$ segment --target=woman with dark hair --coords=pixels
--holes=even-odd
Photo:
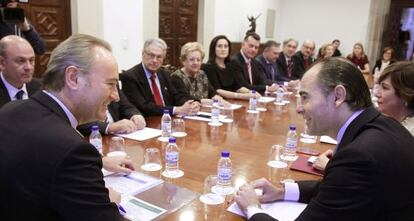
[[[378,80],[380,88],[374,93],[378,100],[378,110],[382,113],[391,117],[402,123],[402,125],[408,129],[414,137],[414,62],[404,61],[402,62],[397,62],[391,65],[384,70]]]
[[[230,58],[231,44],[229,40],[225,35],[219,35],[212,39],[209,48],[209,57],[208,62],[201,67],[204,71],[214,89],[221,96],[228,99],[250,99],[249,89],[241,86],[236,80],[234,73],[234,69],[230,62]]]
[[[389,65],[395,62],[395,61],[393,58],[394,49],[391,47],[385,47],[382,51],[382,55],[381,59],[378,59],[375,64],[372,70],[372,74],[375,74],[377,68],[378,72],[382,73],[385,68]]]

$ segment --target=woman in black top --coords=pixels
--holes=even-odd
[[[236,80],[234,76],[234,70],[230,62],[230,58],[231,44],[228,38],[223,35],[219,35],[214,38],[211,42],[209,48],[209,59],[207,63],[202,66],[202,69],[206,74],[211,84],[218,94],[225,98],[232,99],[249,99],[249,89],[241,86]]]

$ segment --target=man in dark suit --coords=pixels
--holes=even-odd
[[[310,40],[305,40],[302,45],[301,50],[295,53],[294,58],[293,57],[295,67],[294,68],[295,71],[297,76],[299,76],[299,78],[302,78],[303,74],[310,68],[314,61],[312,57],[312,53],[313,54],[315,49],[315,45],[314,41]]]
[[[10,35],[0,39],[0,71],[1,69],[0,78],[0,108],[8,102],[20,99],[26,99],[39,89],[41,85],[40,79],[33,79],[35,55],[33,49],[27,41],[19,36]]]
[[[261,69],[260,64],[255,60],[255,56],[257,55],[260,44],[260,36],[255,33],[247,33],[243,41],[241,46],[241,50],[236,54],[232,56],[231,61],[235,69],[235,76],[240,85],[245,87],[251,90],[255,90],[263,94],[266,90],[270,92],[275,92],[279,87],[275,84],[271,84],[267,85]]]
[[[414,138],[400,123],[388,117],[382,115],[372,106],[369,90],[359,70],[350,62],[343,58],[336,58],[332,57],[322,61],[306,72],[302,80],[300,89],[301,101],[297,108],[298,113],[303,114],[310,133],[319,135],[326,134],[337,137],[338,144],[331,159],[327,165],[323,179],[319,181],[299,181],[295,183],[286,183],[281,187],[274,186],[268,181],[263,178],[241,187],[236,196],[235,200],[247,214],[250,220],[276,220],[259,210],[259,202],[269,202],[279,200],[291,200],[309,204],[296,220],[348,220],[413,220],[414,214],[414,177],[410,175],[414,169]],[[258,197],[255,192],[255,188],[263,189],[263,195]]]
[[[280,53],[280,43],[278,43],[272,40],[269,40],[264,44],[263,53],[260,55],[256,57],[256,61],[260,64],[262,71],[263,75],[265,76],[265,80],[267,85],[270,85],[277,82],[276,80],[277,76],[278,74],[279,76],[278,69],[276,63]]]
[[[295,65],[294,55],[298,46],[298,41],[292,38],[289,38],[283,42],[283,50],[280,54],[278,60],[277,58],[277,63],[279,70],[280,75],[278,80],[288,82],[294,80],[300,79],[301,76],[297,75]]]
[[[145,120],[141,113],[135,106],[131,104],[121,90],[118,89],[119,99],[110,103],[108,106],[107,116],[105,121],[97,121],[81,125],[76,128],[84,135],[89,135],[91,132],[91,127],[94,125],[98,125],[100,133],[105,134],[130,133],[134,131],[143,129],[146,125]]]
[[[44,77],[43,85],[44,90],[38,92],[28,99],[23,101],[10,102],[0,109],[0,175],[0,220],[121,220],[116,203],[120,203],[120,195],[112,190],[105,189],[102,172],[102,160],[97,150],[83,138],[75,128],[79,124],[105,119],[107,107],[111,102],[117,99],[118,66],[108,43],[104,41],[88,35],[73,35],[55,48],[51,55]]]
[[[166,54],[167,46],[164,40],[157,38],[147,40],[144,44],[144,48],[142,54],[142,63],[139,64],[121,74],[120,78],[122,82],[122,89],[130,102],[143,112],[144,116],[158,115],[162,115],[165,108],[169,109],[171,115],[190,115],[195,114],[198,112],[200,104],[183,96],[177,92],[172,83],[169,74],[165,70],[160,69]]]

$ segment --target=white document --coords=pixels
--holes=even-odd
[[[261,207],[266,213],[280,221],[292,221],[296,219],[305,208],[307,204],[295,202],[287,201],[280,201],[276,202],[263,204],[261,204]],[[244,217],[246,216],[244,214],[236,203],[233,203],[233,204],[229,206],[228,211]]]
[[[140,130],[127,134],[115,134],[118,136],[124,137],[130,139],[141,141],[143,141],[152,138],[157,137],[161,135],[161,131],[162,130],[145,127],[144,129]]]
[[[128,175],[115,174],[104,177],[105,185],[106,187],[110,187],[121,194],[121,196],[128,195],[135,195],[151,188],[159,184],[163,183],[163,180],[150,176],[135,171]]]
[[[183,118],[187,119],[203,121],[210,122],[211,120],[211,113],[207,112],[197,112],[197,114],[193,116],[186,116]],[[219,119],[220,121],[226,118],[227,117],[223,115],[219,115]]]
[[[234,110],[238,109],[242,107],[242,105],[238,104],[231,104],[230,109]],[[211,108],[213,106],[209,105],[203,105],[203,107]],[[225,109],[225,107],[223,106],[219,106],[219,109]]]
[[[135,197],[131,196],[127,195],[129,196],[122,196],[121,203],[120,203],[126,212],[127,213],[123,213],[124,217],[125,217],[133,221],[148,221],[152,220],[166,212],[166,210],[146,202],[139,199]]]
[[[258,100],[261,102],[267,103],[271,102],[275,100],[275,97],[260,97]]]
[[[320,142],[326,143],[330,144],[337,145],[337,141],[329,136],[325,135],[321,136],[320,137]]]

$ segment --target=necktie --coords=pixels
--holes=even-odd
[[[251,62],[250,59],[247,63],[247,67],[249,78],[250,84],[253,85],[252,73],[251,66]]]
[[[273,82],[275,79],[275,72],[273,64],[270,66],[271,72],[271,78]]]
[[[306,71],[308,69],[309,65],[308,59],[304,59],[304,70]]]
[[[156,80],[156,73],[153,73],[151,77],[150,76],[151,82],[151,86],[154,99],[155,103],[160,106],[164,106],[163,101],[162,101],[158,86],[157,86],[156,82],[155,78]]]
[[[24,91],[23,90],[19,90],[16,94],[17,95],[15,95],[17,100],[22,100],[24,93]]]
[[[293,69],[292,60],[289,58],[288,57],[287,64],[288,77],[291,77],[292,75],[292,67]]]

